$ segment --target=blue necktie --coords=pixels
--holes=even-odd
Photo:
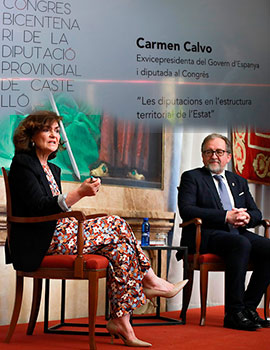
[[[214,175],[214,177],[218,182],[219,194],[223,209],[228,211],[232,210],[232,206],[227,188],[225,184],[222,179],[222,175]],[[231,224],[228,224],[231,233],[239,234],[239,233],[238,229],[233,227]]]
[[[220,175],[214,175],[214,177],[218,182],[219,193],[222,205],[224,209],[224,210],[228,210],[228,211],[232,210],[232,207],[229,195],[225,184],[222,179],[222,176]]]

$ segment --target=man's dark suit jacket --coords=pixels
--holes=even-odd
[[[58,204],[57,197],[53,197],[45,173],[37,156],[33,154],[20,153],[15,155],[12,161],[9,173],[9,180],[12,202],[12,214],[16,216],[40,216],[58,213],[62,211]],[[6,263],[13,263],[15,270],[34,271],[39,267],[41,262],[49,247],[56,224],[54,220],[53,222],[42,223],[20,224],[15,223],[11,224],[10,252],[6,243]],[[49,166],[52,172],[61,192],[60,175],[60,168],[49,162]]]
[[[225,222],[226,211],[223,208],[214,181],[210,172],[205,167],[187,171],[182,174],[180,185],[178,188],[178,204],[181,217],[184,222],[196,217],[202,219],[202,239],[200,249],[201,253],[207,253],[207,248],[208,240],[211,234],[218,230],[229,231],[228,225]],[[239,228],[239,232],[255,226],[259,223],[262,217],[260,211],[257,207],[249,191],[248,185],[246,180],[240,176],[228,171],[224,172],[233,196],[236,208],[246,208],[250,216],[250,221],[246,228]],[[182,230],[181,245],[189,247],[189,253],[195,252],[195,225],[190,225]]]

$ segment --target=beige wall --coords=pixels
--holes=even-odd
[[[154,189],[132,188],[105,185],[101,187],[98,196],[81,200],[74,208],[80,208],[88,214],[100,212],[111,214],[117,214],[127,219],[137,234],[139,232],[141,221],[143,217],[148,216],[152,225],[151,233],[158,231],[168,232],[172,225],[169,221],[173,219],[174,213],[168,211],[169,185],[171,164],[172,134],[169,132],[164,132],[164,189]],[[0,246],[0,311],[0,324],[5,324],[9,323],[11,313],[13,305],[14,293],[15,273],[11,266],[4,263],[4,247]],[[87,283],[84,281],[68,281],[67,297],[69,301],[67,308],[67,318],[87,316]],[[52,281],[52,292],[53,296],[51,303],[50,319],[59,319],[58,305],[60,293],[60,281]],[[26,282],[23,306],[19,322],[27,322],[29,313],[32,289],[31,280]],[[3,179],[1,176],[0,181],[0,211],[5,212],[5,199]],[[103,315],[104,311],[104,281],[101,281],[101,288],[98,313]],[[69,182],[63,182],[63,192],[67,192],[77,185]],[[5,233],[4,226],[4,213],[0,219],[0,229],[3,241]],[[43,320],[43,304],[42,302],[39,320]]]

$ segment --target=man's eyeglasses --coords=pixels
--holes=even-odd
[[[212,154],[215,154],[220,157],[224,155],[225,151],[226,153],[227,151],[220,149],[214,150],[216,151],[212,150],[208,149],[210,150],[206,150],[202,152],[205,156],[210,157],[214,155]]]

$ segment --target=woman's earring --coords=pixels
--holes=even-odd
[[[36,142],[32,141],[32,147],[35,147],[35,143]]]

